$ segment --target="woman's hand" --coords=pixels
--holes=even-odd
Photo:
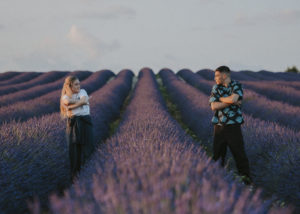
[[[72,111],[71,110],[68,105],[64,104],[63,103],[64,108],[68,111]]]
[[[85,96],[81,98],[80,101],[77,102],[81,102],[82,105],[89,105],[89,101],[92,97],[93,96],[85,97]]]
[[[84,96],[79,100],[75,102],[77,103],[71,104],[68,105],[68,109],[70,110],[74,109],[83,105],[87,105],[89,104],[88,101],[88,97]]]
[[[89,105],[89,101],[92,97],[93,96],[89,96],[86,100],[86,104]]]

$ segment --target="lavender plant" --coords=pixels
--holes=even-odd
[[[64,76],[70,72],[66,72],[50,71],[52,72],[48,72],[44,73],[41,75],[28,81],[19,83],[17,84],[12,84],[0,87],[0,96],[3,95],[15,92],[33,87],[33,86],[42,85],[51,82],[55,81],[60,78]]]
[[[248,82],[243,82],[243,83],[245,87],[263,95],[270,99],[271,99],[287,103],[296,106],[300,106],[300,91],[288,86],[283,85],[273,84],[272,82],[268,83],[261,84],[260,82],[252,82],[246,81]]]
[[[258,81],[259,79],[260,78],[252,75],[247,75],[247,73],[242,71],[232,71],[231,73],[231,77],[236,80],[243,81]]]
[[[0,126],[0,143],[1,147],[0,154],[0,184],[1,188],[0,195],[0,210],[4,213],[21,213],[28,212],[26,200],[30,199],[35,196],[39,197],[42,205],[47,207],[47,196],[52,192],[69,186],[70,175],[67,143],[65,137],[65,126],[66,121],[62,120],[58,112],[37,118],[34,117],[23,123],[10,122]],[[132,71],[124,70],[113,80],[98,90],[92,93],[93,98],[90,101],[91,116],[94,124],[95,139],[95,143],[101,141],[103,137],[107,136],[109,123],[118,115],[120,107],[131,87],[131,80],[133,75]]]
[[[132,98],[126,109],[116,133],[97,149],[89,163],[81,172],[78,178],[69,190],[65,192],[64,196],[51,195],[51,213],[58,213],[143,213],[268,213],[269,203],[261,200],[257,191],[254,195],[247,189],[243,189],[241,185],[233,181],[231,175],[210,160],[196,142],[191,139],[180,127],[167,111],[165,104],[160,94],[153,72],[147,68],[141,70]],[[31,206],[31,212],[38,211],[38,202]],[[288,209],[279,210],[283,213],[290,213]],[[271,211],[269,213],[276,213]]]
[[[273,76],[273,72],[265,71],[264,70],[257,72],[249,71],[245,70],[247,71],[240,71],[247,75],[251,77],[255,77],[257,80],[261,80],[272,81],[278,80],[278,79],[274,74]]]
[[[214,78],[214,74],[213,70],[209,69],[202,69],[200,70],[196,73],[202,76],[202,77],[208,80],[213,80]]]
[[[39,72],[22,72],[22,73],[11,78],[4,81],[1,81],[0,83],[0,87],[6,86],[7,85],[20,83],[25,82],[37,77],[43,73]]]
[[[268,80],[276,80],[293,81],[299,81],[300,79],[300,75],[296,74],[297,73],[281,72],[276,72],[264,71],[265,70],[258,72],[260,74],[261,78],[261,79]]]
[[[275,85],[282,85],[295,88],[295,89],[300,90],[300,81],[273,81],[272,83]],[[264,84],[264,82],[261,83]]]
[[[243,106],[244,112],[253,117],[262,119],[262,120],[274,122],[280,124],[281,126],[285,126],[296,131],[300,131],[300,113],[299,115],[300,110],[300,106],[296,106],[292,105],[279,101],[271,100],[266,97],[251,90],[245,90],[245,98],[243,102]]]
[[[14,77],[22,73],[22,72],[11,71],[7,71],[7,72],[0,73],[0,82],[5,81]]]

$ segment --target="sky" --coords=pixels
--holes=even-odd
[[[14,0],[1,0],[0,5],[0,72],[13,71],[41,71],[45,72],[53,70],[85,70],[96,71],[104,69],[110,69],[116,73],[123,69],[130,69],[137,73],[142,67],[150,67],[156,73],[163,68],[169,68],[176,72],[181,69],[188,68],[195,72],[201,69],[207,68],[214,69],[221,65],[227,65],[233,70],[250,70],[254,71],[267,70],[276,72],[285,70],[289,67],[296,66],[300,69],[300,0],[149,0],[28,0],[24,1]]]

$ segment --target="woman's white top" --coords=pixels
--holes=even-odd
[[[90,113],[89,101],[88,104],[80,106],[71,110],[72,116],[75,115],[79,116],[80,115],[89,115]],[[72,99],[79,100],[84,96],[86,96],[88,100],[89,97],[87,93],[84,89],[80,89],[79,93],[72,94]],[[70,98],[66,95],[65,95],[61,98],[64,99],[68,99]]]

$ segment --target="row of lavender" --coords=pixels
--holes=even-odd
[[[21,123],[13,122],[0,126],[0,142],[1,146],[0,159],[0,184],[1,188],[0,195],[0,210],[4,213],[24,213],[27,209],[27,205],[26,200],[35,196],[39,196],[43,205],[47,205],[48,195],[52,192],[67,187],[70,183],[70,178],[68,154],[68,150],[65,137],[65,121],[61,120],[59,113],[57,112],[38,118],[32,118],[25,122]],[[101,88],[91,94],[93,100],[90,105],[93,120],[95,136],[95,148],[109,133],[109,123],[118,117],[121,106],[131,88],[133,72],[125,70],[118,74],[116,78]],[[93,82],[98,88],[103,85],[103,81],[98,78],[98,82]],[[101,76],[107,79],[105,75]]]
[[[28,119],[32,117],[38,117],[42,115],[51,113],[59,110],[59,104],[60,100],[59,100],[61,89],[56,90],[36,98],[24,101],[20,101],[10,105],[0,108],[0,125],[5,122],[9,122],[12,120],[23,121]],[[89,94],[93,92],[97,89],[101,87],[106,83],[108,79],[114,76],[114,73],[109,70],[102,70],[92,74],[81,82],[81,88],[84,88],[87,92]],[[36,93],[34,89],[38,89],[34,88],[30,90],[33,94]],[[75,75],[77,73],[72,73]]]
[[[299,207],[300,166],[300,134],[274,123],[264,121],[259,119],[255,119],[251,116],[244,114],[245,122],[243,129],[246,150],[250,163],[250,168],[253,175],[254,183],[258,186],[263,187],[267,192],[275,193],[283,199],[294,204]],[[212,112],[208,104],[208,96],[195,88],[181,81],[171,70],[165,69],[160,71],[160,75],[166,88],[169,93],[172,100],[178,107],[183,117],[184,122],[189,126],[208,148],[211,148],[212,130],[211,120],[212,116]],[[190,74],[191,79],[197,74]],[[208,86],[204,87],[205,91]]]
[[[43,74],[40,72],[22,72],[17,75],[10,75],[10,77],[13,77],[7,79],[5,75],[1,74],[2,77],[2,75],[4,76],[4,80],[2,81],[0,81],[0,87],[1,87],[14,84],[22,83],[28,81],[41,75]]]
[[[248,189],[243,189],[243,185],[232,180],[232,176],[206,156],[199,144],[193,141],[180,127],[167,111],[166,106],[160,94],[153,72],[145,67],[139,74],[139,80],[136,86],[130,102],[126,109],[119,127],[113,136],[95,152],[89,164],[81,171],[78,179],[70,189],[66,191],[64,197],[59,197],[55,194],[51,196],[51,212],[57,213],[173,213],[291,213],[288,209],[269,210],[270,201],[262,202],[258,192],[252,194]],[[37,202],[32,208],[33,212],[40,213]]]
[[[0,86],[0,96],[3,95],[8,94],[33,87],[39,85],[41,85],[55,81],[60,78],[64,76],[70,72],[63,72],[53,71],[51,72],[47,72],[32,79],[28,81],[24,81],[20,83],[15,84],[11,84],[3,86]]]
[[[11,71],[7,71],[9,72],[0,73],[0,82],[11,79],[16,76],[22,73],[23,72]]]
[[[288,127],[297,131],[300,131],[300,106],[296,106],[285,103],[285,102],[273,100],[248,88],[244,92],[243,111],[248,114],[255,118],[259,118],[271,122],[275,122]],[[204,79],[202,76],[198,75],[187,69],[182,69],[177,74],[187,82],[195,87],[199,89],[206,94],[210,96],[211,89],[215,82]]]

